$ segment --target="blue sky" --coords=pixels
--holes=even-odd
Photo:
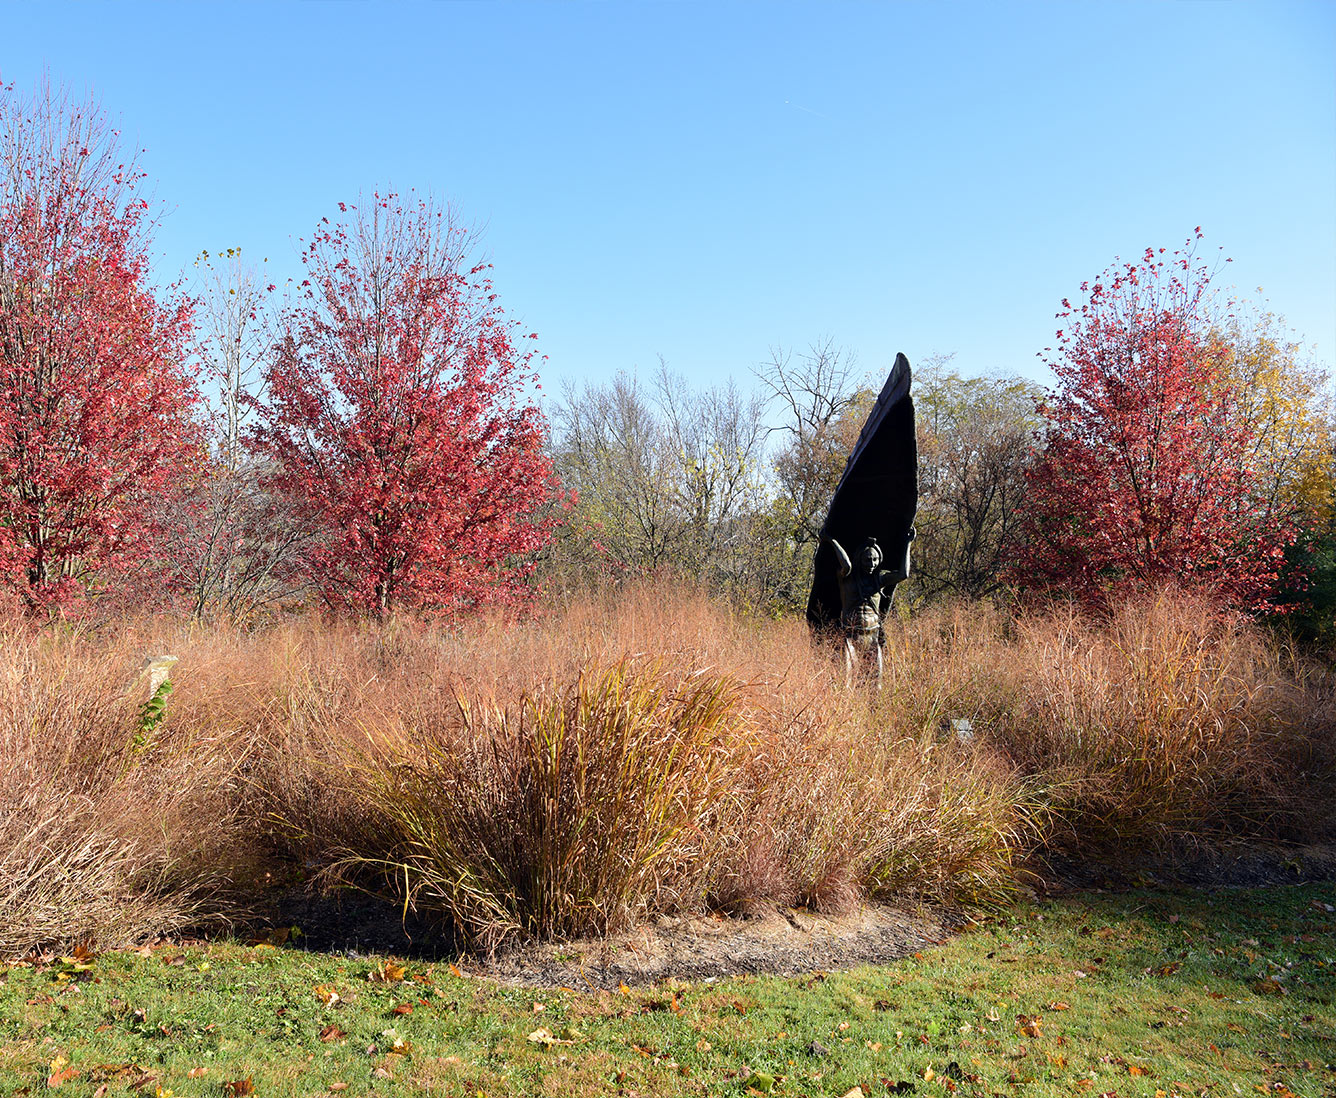
[[[282,276],[296,273],[297,242],[340,201],[377,186],[432,191],[482,227],[502,301],[541,339],[547,383],[654,366],[658,355],[696,382],[740,379],[776,345],[799,347],[829,336],[877,374],[903,349],[914,362],[933,352],[954,352],[960,369],[1045,374],[1034,354],[1051,341],[1057,304],[1119,256],[1182,243],[1197,224],[1234,261],[1223,274],[1250,295],[1258,286],[1329,366],[1336,361],[1336,3],[1193,2],[1148,4],[366,3],[7,5],[0,77],[26,91],[39,76],[95,93],[139,145],[166,215],[155,243],[161,277],[170,279],[201,250],[238,245]]]

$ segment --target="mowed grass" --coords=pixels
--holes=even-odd
[[[707,1095],[722,1094],[845,1095],[858,1086],[865,1095],[1140,1095],[1336,1095],[1336,884],[1262,890],[1082,895],[1015,907],[933,949],[893,965],[794,978],[752,977],[609,992],[505,988],[445,964],[312,953],[292,946],[169,943],[69,964],[56,959],[0,967],[0,1094],[192,1095]]]

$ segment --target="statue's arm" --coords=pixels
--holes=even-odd
[[[838,575],[842,578],[848,576],[852,570],[852,564],[846,552],[836,539],[830,538],[821,539],[832,547],[836,557]]]
[[[898,563],[898,568],[884,570],[882,574],[882,590],[889,594],[896,585],[909,577],[911,570],[911,552],[912,544],[916,537],[916,530],[911,526],[906,540],[903,558]]]

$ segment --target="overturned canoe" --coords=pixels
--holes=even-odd
[[[917,508],[917,452],[913,401],[910,395],[911,369],[903,353],[897,355],[892,369],[864,425],[831,501],[814,561],[813,580],[807,611],[808,623],[816,630],[837,627],[841,610],[838,576],[834,550],[824,539],[836,539],[851,555],[870,537],[876,537],[886,562],[903,560]]]

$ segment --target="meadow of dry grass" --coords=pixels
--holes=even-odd
[[[556,936],[616,929],[654,912],[796,903],[837,910],[874,895],[988,905],[1004,902],[1045,851],[1133,855],[1185,836],[1314,838],[1331,802],[1331,755],[1336,717],[1330,676],[1271,648],[1257,627],[1178,596],[1139,601],[1096,623],[1060,611],[1014,617],[983,605],[934,608],[890,629],[884,689],[844,690],[842,671],[799,621],[758,622],[686,589],[655,587],[543,609],[524,624],[488,618],[451,627],[402,624],[376,630],[296,620],[253,635],[155,620],[39,634],[15,625],[0,636],[0,954],[90,938],[107,947],[186,924],[234,917],[280,881],[356,882],[450,919],[484,948],[519,935]],[[159,651],[180,656],[164,722],[146,733],[140,722],[142,657]],[[959,743],[948,721],[970,718],[976,735]]]

